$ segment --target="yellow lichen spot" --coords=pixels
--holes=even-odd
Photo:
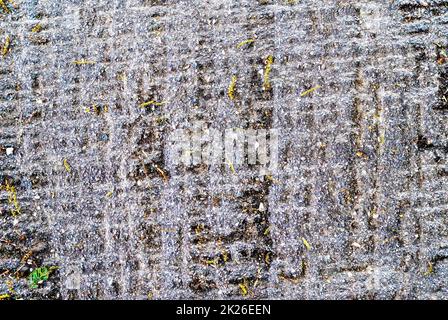
[[[150,106],[161,106],[167,103],[163,101],[161,102],[157,102],[153,100],[150,101],[146,102],[145,102],[141,104],[140,105],[141,109],[142,108]]]
[[[107,198],[108,196],[108,198],[112,197],[113,193],[113,191],[109,191],[106,195]]]
[[[90,107],[87,107],[84,109],[85,113],[90,113]]]
[[[241,48],[243,46],[247,44],[253,43],[256,40],[254,39],[248,39],[246,40],[245,40],[241,42],[237,45],[237,48]]]
[[[71,171],[71,167],[66,158],[65,160],[64,158],[63,163],[63,164],[67,172],[70,173]]]
[[[271,55],[269,55],[266,60],[266,64],[264,74],[263,88],[266,92],[267,91],[271,89],[271,85],[269,77],[271,72],[273,63],[274,61],[274,57]]]
[[[311,246],[308,241],[304,238],[302,236],[302,241],[307,250],[311,250]]]
[[[237,80],[237,76],[233,75],[231,79],[231,81],[228,90],[228,97],[231,99],[229,100],[234,100],[235,98],[235,91]]]
[[[301,93],[300,96],[303,97],[310,94],[311,93],[315,91],[320,88],[322,87],[319,85],[318,85],[314,87]]]

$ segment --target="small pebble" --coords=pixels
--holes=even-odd
[[[14,148],[12,147],[7,147],[6,149],[6,153],[8,156],[13,154],[14,150]]]

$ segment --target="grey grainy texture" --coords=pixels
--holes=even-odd
[[[448,30],[448,1],[266,0],[225,1],[211,0],[15,0],[15,6],[4,0],[11,13],[0,7],[0,38],[4,55],[0,61],[0,202],[0,293],[16,298],[109,299],[247,298],[354,299],[444,299],[448,298],[447,98],[448,94],[446,53]],[[198,119],[216,128],[279,128],[279,168],[273,177],[259,177],[257,167],[241,165],[234,174],[227,168],[173,166],[169,161],[168,135]],[[28,277],[33,268],[59,266],[37,289],[30,288]],[[270,78],[273,89],[263,92],[263,71],[268,55],[275,57]],[[233,74],[238,78],[233,102],[226,95]],[[151,100],[168,102],[162,106],[140,109],[139,104]],[[15,186],[20,213],[13,217],[15,203],[11,186]],[[252,37],[256,41],[237,49],[237,44]],[[300,93],[318,85],[322,87],[303,97]],[[167,182],[156,168],[166,171]],[[83,59],[96,63],[75,64]],[[71,172],[63,166],[66,158]],[[302,238],[312,246],[308,251]]]

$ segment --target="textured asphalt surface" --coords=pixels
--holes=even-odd
[[[448,299],[448,129],[448,59],[448,1],[444,0],[339,0],[246,0],[242,1],[200,0],[15,0],[14,5],[6,0],[0,10],[0,204],[0,296],[13,299],[370,299]],[[175,129],[189,128],[196,120],[223,131],[229,128],[279,129],[278,170],[264,174],[260,165],[217,166],[173,164],[169,136]],[[52,272],[33,289],[30,273],[45,266]],[[264,87],[267,57],[273,57],[269,88]],[[237,77],[233,101],[227,94],[232,76]],[[139,105],[150,100],[162,103],[143,108]]]

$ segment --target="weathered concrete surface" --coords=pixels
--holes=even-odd
[[[248,298],[351,299],[444,299],[448,298],[447,155],[447,65],[442,54],[448,43],[448,1],[268,0],[223,1],[215,0],[87,0],[15,0],[16,8],[0,16],[1,44],[9,35],[11,43],[0,63],[0,174],[3,187],[0,193],[0,293],[16,298],[115,299],[241,298],[246,290]],[[168,134],[197,120],[202,120],[216,128],[276,128],[280,129],[279,168],[272,178],[259,176],[257,166],[240,166],[234,175],[226,165],[221,168],[172,166],[169,162]],[[38,289],[30,289],[28,277],[32,268],[59,266]],[[270,77],[273,90],[263,91],[263,64],[269,54],[275,58]],[[15,186],[21,213],[13,218],[14,202],[9,203],[6,180]],[[232,75],[238,76],[234,102],[226,94]],[[143,109],[138,105],[149,100],[168,102],[163,106]],[[301,98],[300,93],[318,85],[322,88]],[[237,43],[255,37],[255,42],[237,49]],[[74,64],[82,58],[95,64]],[[170,177],[167,182],[156,166]],[[302,237],[311,245],[308,251]],[[66,158],[70,172],[63,165]]]

